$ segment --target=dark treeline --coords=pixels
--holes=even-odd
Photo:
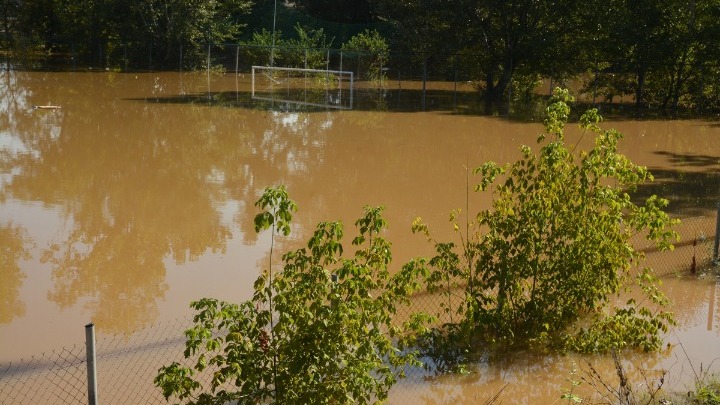
[[[149,57],[144,53],[149,52],[161,69],[168,64],[170,58],[185,48],[187,60],[194,64],[193,58],[199,58],[199,49],[209,42],[231,41],[237,38],[245,24],[241,18],[249,13],[253,2],[246,0],[0,0],[0,10],[2,17],[3,47],[9,50],[31,46],[42,51],[51,52],[59,45],[71,44],[81,61],[93,55],[112,52],[119,44],[140,44],[144,46],[130,46],[131,54],[127,57],[140,58],[131,52],[142,50],[144,58]]]
[[[420,63],[436,76],[473,80],[486,99],[494,101],[518,96],[535,87],[543,77],[561,83],[573,78],[583,78],[585,91],[607,99],[625,95],[639,107],[651,107],[666,111],[681,108],[707,111],[720,109],[720,48],[715,45],[720,36],[720,0],[451,0],[296,0],[292,2],[277,0],[278,15],[287,20],[302,15],[303,21],[277,21],[278,27],[321,22],[358,27],[378,27],[390,46],[391,55],[409,55],[413,63]],[[203,48],[209,43],[240,43],[251,41],[252,33],[271,29],[275,0],[0,0],[2,47],[7,54],[20,47],[51,54],[58,44],[71,44],[79,60],[109,53],[123,43],[128,59],[150,58],[157,69],[176,67],[178,53],[188,68],[203,66]]]

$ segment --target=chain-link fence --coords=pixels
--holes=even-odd
[[[646,255],[648,266],[652,267],[658,275],[662,276],[687,273],[696,274],[704,274],[713,267],[713,260],[717,254],[716,247],[716,216],[709,215],[707,216],[697,216],[682,218],[680,224],[675,228],[680,239],[675,242],[673,251],[661,252],[652,246],[646,246],[642,249]]]
[[[595,62],[596,68],[574,76],[550,72],[527,74],[520,71],[514,72],[512,80],[504,90],[504,103],[495,102],[492,106],[481,97],[486,85],[476,67],[471,69],[473,55],[455,54],[435,54],[431,55],[393,52],[380,53],[334,48],[306,48],[287,46],[271,46],[242,43],[208,44],[191,52],[179,45],[159,55],[150,43],[108,42],[93,48],[81,48],[71,43],[54,43],[42,52],[21,46],[7,53],[4,62],[0,60],[0,67],[24,70],[145,72],[150,71],[206,71],[213,74],[224,73],[238,75],[249,75],[253,66],[275,66],[289,68],[320,69],[353,72],[356,88],[366,90],[393,91],[391,99],[383,103],[395,103],[403,109],[418,110],[445,108],[456,109],[460,106],[466,110],[490,113],[510,113],[510,109],[521,110],[536,104],[538,96],[550,95],[554,86],[571,87],[578,101],[598,106],[612,107],[611,111],[621,114],[632,109],[636,94],[637,73],[619,68],[615,62]],[[677,68],[692,72],[694,83],[680,93],[683,97],[670,97],[663,89],[668,79],[664,71],[653,72],[653,86],[647,85],[642,99],[646,105],[663,112],[682,110],[700,114],[718,109],[717,86],[712,85],[720,75],[720,67],[709,64],[699,66],[678,66]],[[569,59],[568,63],[581,63]]]
[[[99,403],[108,404],[166,404],[161,392],[153,383],[159,368],[175,361],[192,368],[195,359],[185,359],[183,355],[185,340],[184,331],[193,325],[190,318],[179,318],[134,333],[101,337],[96,343],[97,394]],[[64,347],[23,360],[0,366],[0,404],[88,404],[88,378],[86,345],[79,344],[71,347]],[[653,267],[661,277],[682,274],[705,275],[714,267],[718,246],[716,237],[718,218],[714,212],[706,215],[683,218],[681,224],[675,228],[680,238],[672,251],[659,251],[651,246],[643,246],[641,241],[636,242],[637,247],[645,252],[649,266]],[[455,295],[461,297],[461,286],[457,294],[430,294],[422,292],[413,297],[411,306],[397,316],[402,317],[418,311],[437,314],[442,303],[452,308],[459,302],[447,302]],[[423,383],[427,377],[438,371],[439,365],[432,365],[428,368],[414,368],[406,370],[405,387]],[[391,403],[403,401],[404,391],[394,395],[391,391]],[[452,322],[451,314],[445,313],[439,322]]]
[[[47,353],[42,353],[29,359],[6,365],[0,367],[0,404],[56,404],[87,403],[87,383],[84,345],[76,345],[71,347],[57,349]]]
[[[184,332],[193,323],[187,318],[181,318],[133,333],[103,337],[96,341],[96,379],[98,403],[109,404],[141,404],[166,403],[160,390],[154,386],[153,381],[159,368],[174,361],[190,366],[190,360],[182,359],[185,341]],[[23,360],[0,366],[0,404],[88,404],[88,377],[86,344],[79,344],[68,348],[62,348],[34,356],[29,360]]]
[[[620,115],[631,112],[635,98],[636,73],[616,67],[616,62],[596,63],[597,68],[571,77],[550,72],[528,74],[516,71],[511,81],[505,89],[504,102],[488,103],[478,95],[483,93],[485,84],[476,71],[466,66],[468,60],[474,60],[475,56],[463,54],[434,55],[408,54],[396,52],[379,53],[333,48],[306,48],[287,46],[271,46],[242,43],[209,44],[191,51],[179,45],[158,56],[151,43],[106,42],[93,47],[79,47],[72,43],[56,43],[48,45],[48,51],[39,53],[31,47],[20,46],[5,55],[5,68],[25,70],[146,72],[151,71],[206,71],[210,74],[224,73],[239,76],[249,75],[253,66],[273,66],[289,68],[320,69],[353,72],[355,80],[355,87],[360,90],[379,90],[382,96],[371,101],[376,107],[415,111],[441,109],[477,111],[495,114],[533,115],[532,111],[541,97],[551,94],[554,86],[571,88],[578,101],[600,107],[609,112]],[[720,98],[711,85],[720,77],[720,67],[709,65],[677,67],[693,73],[693,81],[680,97],[669,97],[664,90],[668,79],[663,71],[653,73],[653,86],[647,85],[643,97],[646,104],[660,111],[677,111],[680,106],[685,111],[701,113],[717,109]],[[580,61],[568,60],[569,65]]]

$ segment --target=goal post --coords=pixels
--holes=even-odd
[[[259,66],[252,66],[251,85],[252,99],[259,100],[297,104],[323,108],[344,109],[352,109],[354,92],[354,73],[350,71],[280,67]]]

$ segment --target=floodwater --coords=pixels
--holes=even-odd
[[[447,219],[451,209],[486,206],[489,198],[467,191],[475,183],[467,171],[489,160],[504,163],[518,158],[520,144],[534,145],[542,125],[528,121],[469,114],[450,86],[431,88],[430,99],[421,104],[417,84],[398,84],[390,90],[356,95],[352,110],[324,109],[304,111],[283,103],[251,101],[249,76],[206,76],[202,74],[33,73],[1,71],[0,76],[0,240],[3,248],[0,272],[0,365],[57,347],[84,342],[84,324],[94,322],[99,336],[130,332],[189,314],[188,302],[204,297],[238,301],[250,298],[252,283],[269,259],[270,235],[253,231],[254,203],[265,187],[284,183],[299,207],[290,236],[275,246],[279,252],[299,247],[321,220],[343,220],[348,240],[365,205],[384,205],[396,269],[413,257],[432,253],[424,238],[410,233],[411,222],[420,215],[441,240],[455,238]],[[638,190],[638,198],[656,193],[670,199],[672,215],[684,219],[679,246],[671,255],[648,251],[649,262],[658,269],[680,324],[665,337],[671,348],[651,355],[632,355],[628,366],[646,370],[670,369],[678,389],[689,382],[684,376],[720,357],[720,289],[716,277],[705,271],[715,229],[715,209],[720,193],[720,123],[708,120],[612,120],[603,124],[625,133],[621,148],[634,162],[650,167],[657,181]],[[558,400],[574,362],[582,366],[583,358],[516,353],[480,362],[468,375],[439,376],[401,383],[390,396],[406,403],[409,397],[424,403],[473,402],[486,400],[503,389],[504,403],[551,403]],[[587,147],[593,141],[576,130],[568,130],[568,140]],[[592,359],[598,368],[611,368],[606,359]],[[694,254],[698,274],[690,275]],[[450,103],[460,114],[441,108]],[[430,111],[417,111],[424,104]]]

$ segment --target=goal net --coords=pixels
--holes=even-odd
[[[354,72],[345,71],[259,66],[252,66],[252,99],[325,108],[342,109],[353,109]]]

